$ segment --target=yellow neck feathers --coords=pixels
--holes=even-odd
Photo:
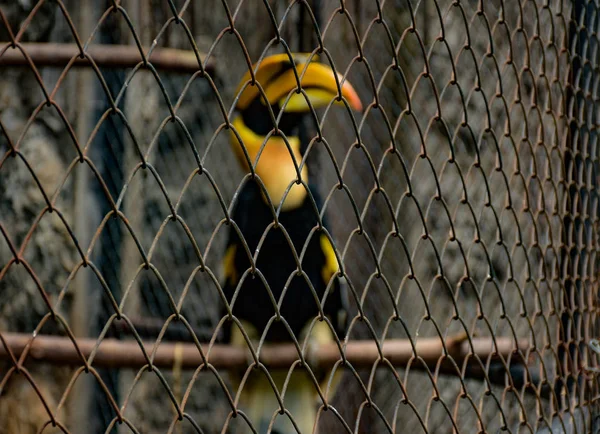
[[[307,196],[306,188],[301,184],[296,184],[298,173],[296,167],[300,167],[302,160],[300,149],[300,142],[298,137],[287,137],[289,148],[282,137],[272,136],[265,142],[266,138],[257,134],[245,125],[240,116],[233,121],[233,126],[239,134],[257,174],[264,184],[271,200],[276,209],[280,204],[288,188],[292,185],[282,205],[282,210],[287,210],[299,207]],[[244,154],[241,144],[233,132],[231,132],[231,141],[237,156],[243,167],[249,170],[248,163]],[[301,170],[301,180],[308,184],[308,172],[305,164]]]

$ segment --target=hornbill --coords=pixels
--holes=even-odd
[[[347,315],[346,293],[338,275],[338,262],[332,243],[325,230],[327,223],[319,217],[321,202],[316,186],[311,182],[317,174],[310,173],[302,159],[309,142],[303,122],[304,117],[311,117],[312,109],[325,106],[333,102],[342,103],[342,97],[353,109],[362,110],[360,99],[351,85],[329,67],[307,54],[280,54],[267,57],[252,67],[258,84],[252,83],[250,71],[243,77],[237,91],[236,115],[230,128],[231,145],[240,163],[248,172],[252,164],[256,177],[249,176],[235,199],[224,260],[224,294],[236,320],[230,319],[223,324],[225,341],[235,345],[248,346],[246,338],[238,325],[238,320],[254,347],[261,338],[266,342],[293,342],[295,338],[301,344],[315,345],[345,338]],[[269,371],[286,408],[292,416],[297,430],[288,416],[276,413],[281,410],[272,386],[265,373],[258,370],[248,377],[239,396],[239,408],[246,414],[260,434],[266,433],[272,422],[271,434],[312,433],[316,417],[317,389],[308,373],[302,367],[296,367],[283,391],[288,371]],[[327,373],[315,372],[316,379],[326,385],[329,380]],[[330,383],[329,394],[340,379],[337,372]],[[239,388],[241,379],[233,376],[234,387]],[[320,316],[321,310],[327,319]]]

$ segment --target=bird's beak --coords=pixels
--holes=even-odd
[[[325,106],[332,101],[343,104],[339,97],[341,89],[341,95],[354,110],[362,111],[362,104],[358,95],[352,85],[339,74],[335,73],[329,66],[315,62],[296,64],[296,68],[303,92],[296,92],[298,88],[298,79],[291,68],[271,82],[265,90],[266,97],[271,105],[278,104],[281,109],[286,112],[306,112],[310,110],[310,106],[317,108]]]
[[[328,65],[316,62],[317,58],[304,53],[295,53],[292,58],[295,62],[291,63],[287,54],[281,54],[270,56],[264,59],[258,67],[255,74],[256,79],[261,85],[269,104],[273,106],[278,105],[284,112],[309,112],[311,107],[316,108],[326,106],[333,100],[340,105],[344,103],[338,99],[341,90],[341,95],[348,103],[350,107],[358,111],[362,111],[362,104],[353,86],[339,74],[334,72]],[[236,107],[241,110],[245,110],[256,97],[263,99],[257,86],[246,85],[251,78],[250,73],[246,73],[237,91],[241,93]],[[300,79],[301,87],[305,94],[296,92],[298,88],[298,78]],[[294,74],[294,66],[296,70]]]

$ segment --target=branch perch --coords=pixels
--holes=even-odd
[[[24,51],[29,55],[36,66],[44,66],[65,67],[74,57],[79,56],[79,50],[76,44],[54,43],[19,43]],[[131,68],[143,61],[137,46],[123,45],[98,45],[89,45],[86,51],[100,68]],[[156,69],[178,72],[194,73],[200,69],[195,53],[190,50],[184,50],[156,47],[148,60]],[[19,48],[8,47],[2,54],[2,50],[6,47],[7,43],[0,46],[0,66],[29,66],[28,61]],[[77,58],[74,66],[90,66],[89,60]],[[215,69],[213,64],[210,60],[206,68],[210,72]],[[200,53],[199,57],[201,61],[205,62],[205,54]]]
[[[11,352],[17,360],[28,350],[27,360],[56,364],[83,365],[80,357],[72,341],[66,337],[37,335],[34,339],[32,335],[5,333],[0,335],[0,359],[10,359]],[[517,350],[524,352],[530,347],[527,340],[518,341],[518,347],[511,338],[496,338],[496,351],[491,338],[473,338],[473,353],[467,339],[451,339],[446,342],[446,348],[459,366],[466,357],[476,355],[485,361],[488,357],[502,355],[505,359]],[[137,341],[107,338],[100,343],[93,360],[93,366],[115,368],[140,368],[148,363]],[[172,367],[175,361],[176,345],[181,347],[182,360],[181,369],[196,369],[204,362],[195,344],[185,343],[161,342],[154,355],[153,364],[157,367]],[[208,344],[203,344],[202,349],[211,364],[217,368],[229,369],[247,367],[249,362],[249,354],[246,348],[217,344],[212,346],[208,354]],[[300,359],[294,344],[264,344],[259,356],[261,362],[271,368],[287,368]],[[350,341],[346,347],[346,358],[355,367],[371,367],[379,358],[377,347],[373,341]],[[406,366],[414,357],[413,349],[408,339],[387,340],[383,346],[384,357],[394,366]],[[442,341],[438,338],[419,338],[416,343],[417,354],[429,367],[435,367],[443,353]],[[305,356],[322,367],[330,367],[340,360],[340,354],[336,343],[320,346]],[[96,339],[76,339],[78,348],[87,360],[97,345]],[[144,347],[147,355],[151,356],[155,343],[146,341]]]

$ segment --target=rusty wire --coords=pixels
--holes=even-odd
[[[404,432],[407,425],[417,432],[535,432],[574,425],[590,433],[597,402],[596,355],[586,344],[597,336],[599,155],[596,138],[600,9],[596,2],[526,0],[469,2],[445,0],[350,2],[215,1],[210,10],[192,2],[162,1],[153,18],[146,9],[152,3],[108,1],[90,35],[78,33],[72,1],[41,1],[27,11],[0,1],[0,68],[8,73],[0,81],[0,171],[0,211],[0,288],[7,297],[0,307],[0,368],[0,408],[14,397],[18,405],[42,404],[40,431],[52,427],[61,432],[86,432],[64,415],[79,379],[92,376],[111,412],[99,432],[112,432],[119,424],[134,432],[238,432],[242,426],[226,371],[234,365],[248,370],[303,369],[307,357],[345,370],[346,392],[320,404],[320,432]],[[354,83],[366,107],[363,113],[333,106],[319,112],[307,153],[322,175],[323,213],[336,214],[332,235],[353,302],[352,322],[345,340],[312,355],[298,341],[278,348],[249,346],[253,356],[216,343],[223,324],[233,313],[218,317],[222,295],[219,266],[223,254],[222,235],[230,218],[231,200],[249,176],[236,169],[224,136],[231,125],[237,80],[261,57],[272,52],[289,52],[290,47],[311,51]],[[63,95],[76,67],[87,66],[105,105],[83,144],[72,118],[85,109]],[[94,289],[107,308],[91,336],[75,336],[65,309],[71,298]],[[93,224],[88,243],[79,242],[68,200],[71,178],[82,167],[95,187],[96,200],[82,206]],[[103,127],[112,121],[124,136],[122,173],[107,172],[97,157]],[[36,27],[49,12],[62,22],[69,44],[52,43]],[[99,254],[102,236],[114,225],[124,234],[120,252]],[[74,366],[62,383],[37,373],[44,361]],[[110,20],[118,21],[124,40],[117,45],[100,45],[97,38]],[[130,377],[110,386],[99,367],[130,368]],[[44,113],[52,109],[61,140],[44,140]],[[121,259],[119,283],[112,281],[100,263],[113,254]],[[193,370],[180,391],[167,367],[172,364]],[[129,68],[116,88],[109,83],[104,67]],[[52,255],[61,255],[64,277],[48,276]],[[14,384],[20,380],[35,392],[26,401],[16,396]],[[207,394],[222,407],[195,408],[194,399]],[[139,214],[151,202],[155,206],[153,226]],[[45,172],[49,157],[64,161],[52,176]],[[38,89],[18,87],[23,70]],[[402,357],[383,350],[393,342],[403,345]],[[24,308],[10,304],[20,292],[29,294]],[[9,88],[36,96],[11,101]],[[74,286],[79,273],[88,273],[88,288]],[[15,197],[33,204],[19,215]],[[59,71],[51,87],[45,74],[51,66]],[[162,138],[181,147],[164,152]],[[37,241],[47,225],[54,237]],[[161,421],[145,426],[145,413]],[[260,14],[264,29],[255,29],[256,14]],[[436,341],[435,351],[417,351]]]

